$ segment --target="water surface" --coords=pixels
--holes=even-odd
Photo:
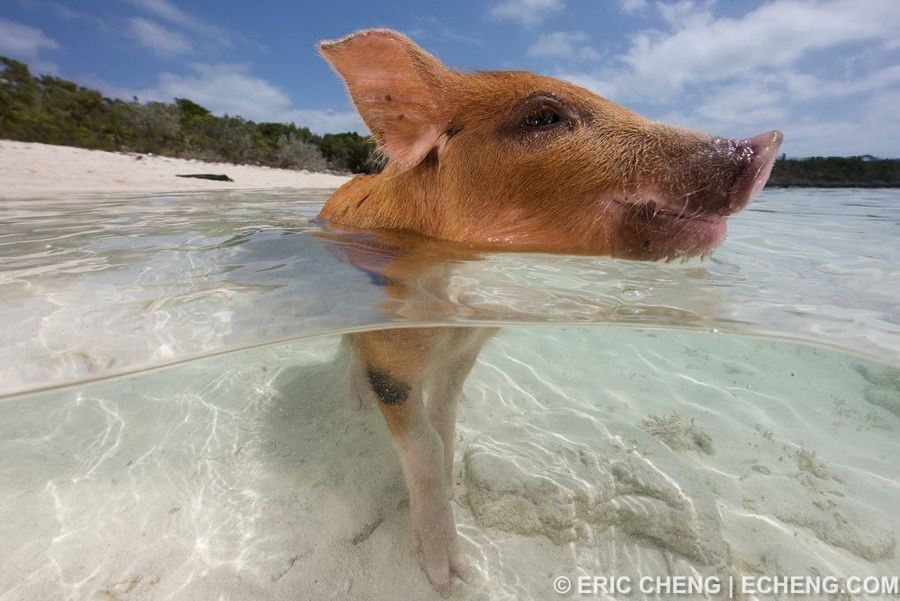
[[[610,323],[646,327],[696,328],[796,338],[898,362],[900,266],[896,190],[767,190],[748,210],[732,219],[728,242],[709,260],[670,264],[542,254],[493,254],[457,264],[444,297],[436,299],[430,290],[419,291],[412,317],[382,303],[386,296],[376,280],[348,258],[348,249],[366,241],[319,236],[328,229],[312,221],[326,193],[314,191],[196,194],[171,196],[3,200],[0,206],[0,305],[5,343],[0,351],[0,393],[6,394],[155,366],[240,348],[352,328],[414,322]],[[392,250],[367,250],[390,261]]]
[[[0,599],[43,598],[97,599],[427,598],[432,594],[408,541],[406,497],[399,468],[378,411],[355,410],[346,398],[340,331],[419,324],[508,325],[485,349],[466,385],[460,413],[455,512],[477,575],[474,583],[456,587],[457,598],[555,599],[551,584],[558,575],[696,575],[887,576],[900,574],[896,552],[900,407],[900,254],[896,190],[766,190],[749,209],[733,218],[726,244],[709,261],[661,264],[543,254],[416,254],[429,267],[411,281],[400,302],[387,296],[377,269],[404,252],[363,233],[336,232],[313,220],[324,195],[307,192],[0,200],[0,499]],[[433,274],[448,281],[436,290]]]

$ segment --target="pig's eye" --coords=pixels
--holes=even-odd
[[[571,129],[579,119],[578,113],[567,105],[555,97],[545,93],[537,93],[523,99],[511,110],[510,118],[504,125],[505,131],[524,140],[540,141],[547,138],[542,134],[560,133]]]
[[[523,122],[523,127],[531,129],[542,129],[550,127],[560,122],[561,118],[559,114],[554,108],[545,106],[538,109],[526,116]]]

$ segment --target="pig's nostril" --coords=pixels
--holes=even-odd
[[[771,131],[766,133],[758,135],[743,141],[744,145],[752,151],[753,158],[755,163],[760,166],[764,166],[770,163],[774,163],[775,158],[783,140],[783,134],[778,131]]]
[[[771,149],[773,152],[777,152],[783,140],[783,135],[780,131],[775,130],[762,134],[761,134],[747,140],[748,143],[758,152],[765,152]]]
[[[762,189],[768,179],[783,140],[783,134],[778,131],[770,131],[741,141],[740,145],[750,153],[741,157],[745,165],[732,188],[728,210],[734,212],[740,210],[749,203],[752,197]]]

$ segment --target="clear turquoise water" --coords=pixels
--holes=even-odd
[[[402,479],[378,412],[352,410],[345,398],[338,332],[411,323],[508,325],[482,354],[468,382],[460,417],[456,513],[477,577],[453,593],[460,598],[555,598],[551,584],[555,576],[782,575],[887,576],[900,573],[896,550],[900,471],[895,462],[900,415],[900,194],[896,191],[767,191],[732,223],[726,244],[708,261],[665,264],[534,254],[497,254],[455,263],[444,295],[422,285],[401,304],[389,303],[372,278],[346,258],[359,239],[330,240],[312,220],[324,195],[316,192],[0,200],[0,533],[0,598],[210,598],[251,599],[332,598],[427,598],[431,594],[408,541]]]

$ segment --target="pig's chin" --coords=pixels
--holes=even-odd
[[[708,255],[724,240],[727,228],[725,216],[717,214],[685,213],[671,209],[650,200],[637,205],[622,203],[613,203],[613,211],[619,213],[619,228],[620,242],[617,255],[627,258],[646,260],[654,260],[684,258]]]

